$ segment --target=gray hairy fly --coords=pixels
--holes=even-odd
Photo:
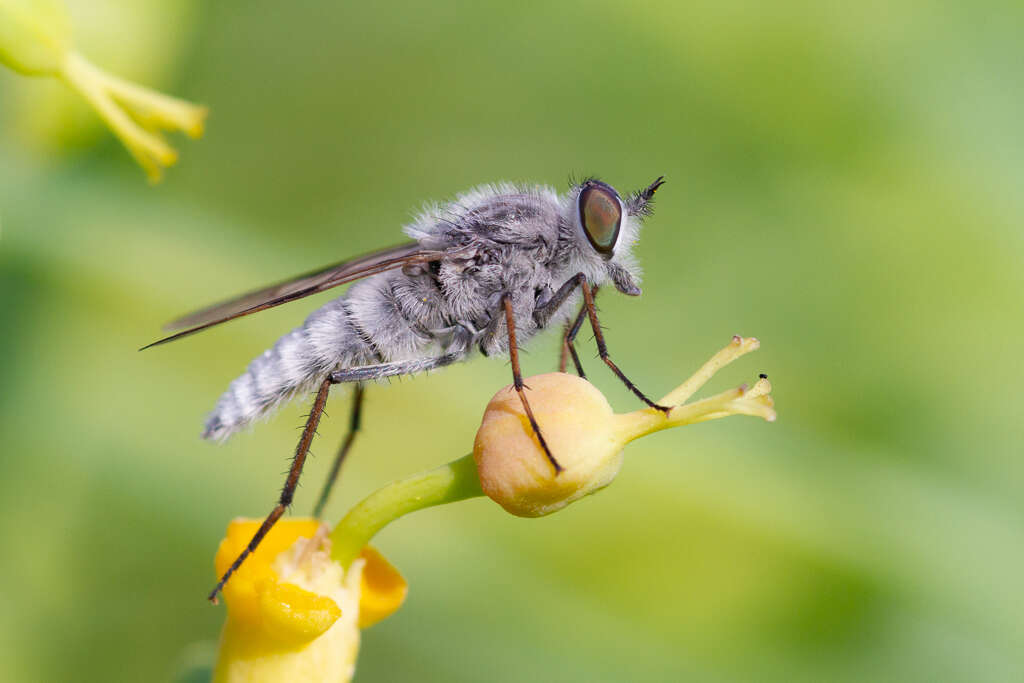
[[[275,345],[250,363],[246,373],[233,381],[207,419],[203,437],[220,442],[295,397],[316,393],[278,503],[209,596],[210,601],[290,505],[332,384],[354,383],[355,391],[349,431],[336,457],[314,513],[319,516],[359,426],[364,382],[441,368],[479,353],[510,357],[514,385],[535,435],[556,473],[562,470],[531,410],[520,370],[517,346],[549,326],[563,326],[562,371],[569,354],[580,377],[585,376],[573,343],[586,316],[593,330],[600,357],[631,392],[648,405],[663,410],[638,389],[610,359],[594,307],[594,293],[608,281],[623,294],[639,296],[637,269],[631,252],[642,220],[651,213],[652,197],[663,182],[663,177],[624,198],[611,186],[594,178],[573,184],[564,196],[545,186],[485,185],[426,209],[404,230],[413,241],[339,263],[214,305],[168,323],[167,330],[181,330],[144,348],[176,340],[219,324],[358,280],[347,292],[313,312],[300,327],[280,338]]]

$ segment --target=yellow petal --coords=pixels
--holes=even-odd
[[[262,625],[267,634],[283,642],[303,642],[313,640],[328,630],[340,617],[342,612],[333,599],[303,589],[293,584],[267,581],[259,592],[259,606],[263,621]]]
[[[356,561],[347,573],[329,558],[328,551],[323,545],[325,529],[317,519],[290,519],[279,521],[226,584],[224,594],[228,609],[213,679],[216,683],[251,683],[285,681],[303,681],[311,683],[341,683],[351,680],[359,647],[360,634],[357,619],[363,561]],[[218,551],[215,563],[218,575],[228,568],[262,524],[262,520],[238,519],[232,522]]]
[[[320,521],[309,518],[278,520],[254,552],[243,562],[224,587],[223,594],[232,618],[253,625],[261,624],[261,592],[267,591],[267,586],[276,583],[278,577],[272,566],[277,556],[289,548],[301,537],[311,538],[316,534]],[[259,528],[262,520],[238,518],[231,522],[215,556],[215,571],[217,576],[221,576],[244,549]]]
[[[359,557],[366,561],[362,571],[360,601],[359,628],[367,628],[386,618],[396,611],[403,603],[408,591],[407,583],[400,573],[374,548],[366,545],[361,552]]]

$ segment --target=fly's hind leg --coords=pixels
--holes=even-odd
[[[320,385],[296,449],[288,475],[277,504],[262,524],[248,544],[220,579],[208,596],[208,600],[216,604],[218,594],[228,580],[244,561],[256,548],[292,502],[302,469],[324,410],[331,384],[336,383],[328,376]]]
[[[356,383],[353,398],[349,429],[338,451],[321,493],[320,497],[314,509],[314,517],[320,518],[341,468],[360,428],[362,405],[364,393],[364,387],[362,383]]]
[[[507,296],[502,299],[505,315],[509,346],[509,350],[515,389],[519,397],[532,429],[538,440],[546,456],[554,468],[557,475],[564,469],[553,456],[541,431],[524,392],[524,384],[520,368],[516,338],[516,331],[515,320],[511,302]]]
[[[332,383],[338,383],[359,382],[427,371],[453,364],[462,358],[464,354],[454,353],[449,353],[438,357],[354,367],[331,372],[330,379]]]
[[[314,436],[322,416],[331,385],[346,382],[356,382],[412,373],[437,368],[456,362],[461,356],[457,354],[446,354],[440,357],[349,368],[331,373],[320,385],[295,452],[289,472],[278,503],[264,521],[247,546],[231,565],[208,596],[209,601],[216,603],[218,595],[227,581],[244,561],[256,548],[292,502],[299,479]],[[357,397],[352,420],[352,424],[358,427],[360,397]],[[339,468],[346,449],[345,444],[334,467]]]

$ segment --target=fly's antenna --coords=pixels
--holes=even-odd
[[[660,176],[646,188],[636,191],[629,196],[626,202],[626,207],[629,214],[633,216],[645,217],[650,215],[653,210],[653,199],[656,192],[665,182],[665,175]]]

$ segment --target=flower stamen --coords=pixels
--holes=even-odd
[[[202,134],[207,109],[128,82],[101,70],[74,51],[67,53],[60,72],[61,78],[86,99],[119,138],[154,183],[160,180],[163,168],[173,165],[178,160],[177,152],[159,135],[158,130],[180,130],[195,138]]]
[[[679,405],[686,402],[690,398],[720,370],[744,355],[760,348],[760,341],[755,337],[744,338],[738,335],[734,335],[730,343],[702,365],[700,369],[671,392],[657,402],[664,405]]]

